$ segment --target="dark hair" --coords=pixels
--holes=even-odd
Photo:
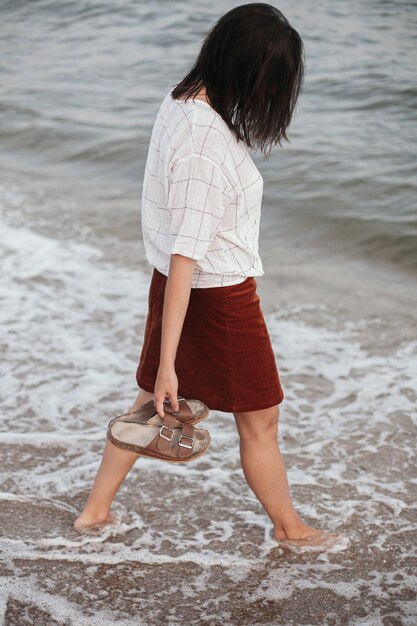
[[[304,75],[304,47],[301,37],[279,10],[273,6],[265,3],[250,3],[235,7],[222,16],[206,36],[198,56],[192,68],[182,81],[175,86],[171,93],[174,99],[194,97],[204,86],[209,103],[222,117],[239,140],[244,140],[249,147],[260,147],[265,156],[269,156],[272,147],[284,139],[289,142],[286,132],[292,118],[296,103],[302,87]]]

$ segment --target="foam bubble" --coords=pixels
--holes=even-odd
[[[3,394],[1,446],[3,453],[3,490],[0,496],[6,536],[0,541],[10,573],[4,580],[8,599],[46,608],[53,620],[70,619],[79,624],[111,623],[113,612],[99,609],[93,619],[82,614],[92,598],[81,586],[77,596],[82,607],[66,599],[76,575],[62,565],[83,573],[122,567],[150,567],[195,568],[195,578],[189,582],[189,591],[196,599],[204,588],[215,594],[219,576],[249,595],[251,602],[307,598],[312,591],[334,595],[344,601],[357,601],[366,589],[367,597],[388,594],[391,587],[406,595],[416,584],[405,563],[416,558],[412,519],[415,446],[415,419],[416,342],[379,346],[381,323],[379,319],[342,322],[328,305],[281,306],[266,317],[286,397],[280,412],[280,445],[286,461],[291,490],[298,511],[311,525],[346,534],[344,539],[320,554],[305,550],[288,555],[273,538],[270,521],[245,482],[239,460],[238,440],[233,417],[214,411],[206,423],[212,434],[212,447],[202,459],[183,467],[140,458],[115,500],[122,513],[113,524],[89,535],[77,535],[72,529],[73,520],[84,503],[100,461],[108,418],[127,409],[136,394],[135,372],[144,329],[150,272],[109,262],[98,247],[70,241],[57,241],[24,228],[3,223],[0,227],[1,257],[5,267],[0,296],[8,303],[0,312],[4,338],[2,372]],[[39,572],[58,567],[63,582],[60,590],[50,576],[45,583]],[[359,573],[364,563],[373,577],[345,580],[350,567]],[[107,594],[105,582],[98,579],[96,593]],[[387,575],[402,571],[401,582]],[[256,590],[249,584],[257,579]]]

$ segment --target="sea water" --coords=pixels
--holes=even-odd
[[[327,551],[285,549],[274,541],[272,524],[245,481],[239,461],[239,442],[232,414],[213,411],[205,424],[213,437],[209,452],[191,464],[177,466],[140,458],[115,499],[115,523],[84,536],[72,531],[72,523],[82,508],[99,465],[108,419],[128,409],[137,394],[135,374],[143,337],[151,270],[144,257],[139,220],[141,179],[153,119],[165,91],[181,79],[209,25],[234,4],[215,2],[196,16],[192,5],[40,1],[36,3],[4,3],[0,9],[2,24],[0,189],[1,327],[1,572],[0,613],[5,624],[111,625],[116,624],[292,624],[413,625],[416,621],[416,358],[414,108],[416,96],[411,33],[415,7],[412,3],[319,2],[313,13],[308,2],[278,5],[304,38],[307,56],[306,85],[290,132],[291,144],[273,153],[269,161],[253,155],[266,180],[260,245],[266,275],[256,279],[286,398],[280,407],[279,437],[295,507],[309,524],[341,533],[342,539]]]

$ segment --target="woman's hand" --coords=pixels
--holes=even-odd
[[[163,404],[164,400],[168,398],[170,400],[173,411],[179,411],[179,404],[177,396],[178,394],[178,379],[174,367],[162,367],[160,366],[158,370],[154,391],[154,403],[157,411],[161,418],[164,416],[164,411]]]

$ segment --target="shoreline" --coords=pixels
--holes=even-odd
[[[227,625],[279,624],[324,623],[330,610],[346,623],[375,614],[412,624],[417,611],[410,568],[417,565],[417,551],[411,534],[415,518],[415,429],[417,346],[411,277],[377,266],[368,271],[361,260],[320,258],[320,251],[281,250],[285,261],[273,268],[269,255],[263,254],[265,274],[256,281],[285,393],[280,420],[280,438],[296,509],[309,524],[345,534],[352,544],[346,549],[317,554],[284,552],[272,538],[272,525],[244,479],[239,458],[238,438],[232,415],[213,411],[208,424],[214,443],[204,457],[183,469],[141,458],[116,496],[114,509],[120,513],[118,521],[94,536],[77,536],[71,523],[83,506],[101,457],[108,417],[120,414],[136,392],[134,377],[147,309],[147,291],[152,270],[130,228],[138,225],[131,215],[122,219],[115,234],[104,213],[85,217],[77,239],[77,215],[59,215],[40,197],[34,212],[9,206],[2,240],[4,268],[2,290],[8,305],[2,309],[4,372],[3,432],[0,436],[4,478],[1,499],[4,559],[0,574],[5,594],[1,610],[10,626],[29,620],[61,626],[137,625],[142,613],[146,624],[166,624],[166,593],[170,594],[173,614],[180,623]],[[155,579],[167,582],[161,596],[155,586]],[[105,228],[94,236],[94,226],[101,218]]]

